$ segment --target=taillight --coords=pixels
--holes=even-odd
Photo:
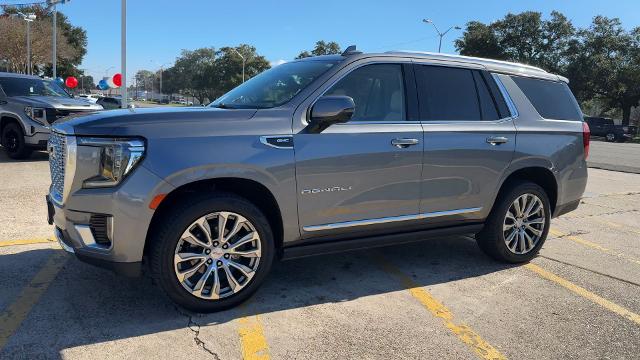
[[[583,143],[585,158],[586,159],[588,158],[590,145],[590,129],[587,123],[583,121]]]

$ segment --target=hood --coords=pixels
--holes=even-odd
[[[147,137],[200,136],[205,135],[213,129],[233,131],[239,122],[251,119],[257,110],[253,109],[223,109],[203,107],[195,108],[141,108],[114,110],[95,112],[86,115],[78,114],[67,117],[54,123],[54,130],[65,133],[72,132],[77,135],[92,136],[142,136]],[[216,122],[216,126],[210,126]]]
[[[99,105],[94,104],[81,98],[73,98],[50,96],[16,96],[11,98],[11,99],[30,106],[48,108],[54,108],[62,110],[83,111],[100,110],[103,108]]]

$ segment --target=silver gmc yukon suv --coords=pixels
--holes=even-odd
[[[279,65],[247,81],[204,108],[114,110],[56,121],[49,142],[52,183],[48,197],[49,220],[62,247],[83,261],[131,275],[141,273],[142,265],[171,299],[185,308],[204,312],[225,309],[245,300],[261,285],[275,260],[414,241],[455,234],[474,234],[480,248],[493,259],[514,263],[525,262],[535,257],[546,239],[551,219],[577,208],[586,185],[589,131],[565,78],[526,65],[458,56],[411,52],[363,54],[351,47],[343,54],[309,58]]]
[[[49,132],[49,126],[58,119],[76,113],[83,113],[104,109],[99,105],[90,103],[82,98],[75,99],[54,81],[28,75],[0,72],[0,142],[11,159],[25,159],[35,150],[42,150],[46,148]]]

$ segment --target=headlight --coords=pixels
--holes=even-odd
[[[99,164],[98,174],[84,181],[83,187],[87,188],[106,187],[110,187],[118,185],[136,166],[142,158],[145,152],[145,144],[143,140],[138,139],[78,137],[77,142],[79,146],[85,146],[96,147]]]
[[[42,108],[38,108],[30,107],[29,106],[24,108],[25,114],[31,119],[43,125],[47,125],[46,116],[46,110]]]

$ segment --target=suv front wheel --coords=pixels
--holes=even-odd
[[[499,196],[488,218],[482,231],[476,235],[476,240],[480,248],[487,254],[497,260],[513,263],[527,262],[536,256],[546,239],[549,230],[551,213],[548,197],[543,188],[536,184],[528,181],[517,181],[507,186]]]
[[[26,145],[24,138],[24,134],[20,126],[14,122],[10,122],[2,128],[2,132],[0,136],[1,143],[10,158],[18,160],[27,158],[32,154],[32,149]]]
[[[238,305],[250,297],[264,280],[270,269],[274,256],[274,240],[268,221],[259,209],[245,199],[231,194],[218,193],[199,199],[188,200],[173,209],[155,234],[154,245],[151,254],[151,264],[153,276],[171,300],[188,309],[199,312],[210,312],[223,310]]]

